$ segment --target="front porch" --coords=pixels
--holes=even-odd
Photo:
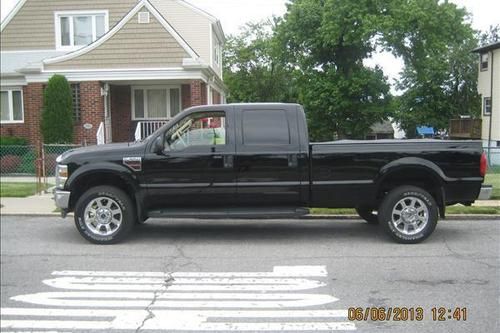
[[[223,100],[221,93],[201,80],[183,81],[176,81],[171,80],[160,82],[110,82],[102,84],[105,92],[104,115],[104,142],[108,143],[115,142],[128,142],[142,139],[148,136],[184,109],[193,106],[211,104],[220,104]]]

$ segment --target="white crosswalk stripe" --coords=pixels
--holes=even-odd
[[[13,296],[11,300],[39,307],[16,307],[0,309],[2,331],[6,329],[17,330],[23,329],[38,330],[93,330],[100,331],[141,329],[145,330],[194,331],[314,331],[355,330],[356,326],[351,322],[346,321],[347,310],[324,310],[326,305],[336,302],[337,298],[328,294],[312,293],[315,289],[327,286],[319,279],[327,277],[325,266],[277,266],[270,272],[177,272],[173,273],[153,272],[56,271],[51,274],[55,277],[42,281],[59,291]]]

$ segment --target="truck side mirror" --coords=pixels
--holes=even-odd
[[[163,153],[164,148],[163,135],[159,135],[155,140],[153,148],[154,153],[159,154]]]

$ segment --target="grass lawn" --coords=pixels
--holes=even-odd
[[[449,206],[446,209],[446,214],[472,214],[485,215],[489,214],[493,215],[496,214],[500,214],[500,207],[490,207],[486,206],[476,207],[470,206],[470,207],[459,205]],[[358,215],[354,209],[350,209],[318,208],[313,208],[310,210],[310,214],[315,215]]]
[[[0,197],[27,197],[36,194],[37,184],[33,182],[31,183],[4,182],[0,183]],[[43,188],[44,190],[51,187],[53,185],[48,184],[47,187]]]
[[[500,172],[496,173],[488,173],[485,178],[484,184],[491,185],[493,185],[493,191],[491,199],[493,199],[500,200]]]

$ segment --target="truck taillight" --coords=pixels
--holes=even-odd
[[[486,154],[483,152],[481,157],[480,164],[480,174],[483,178],[486,174],[488,166]]]

